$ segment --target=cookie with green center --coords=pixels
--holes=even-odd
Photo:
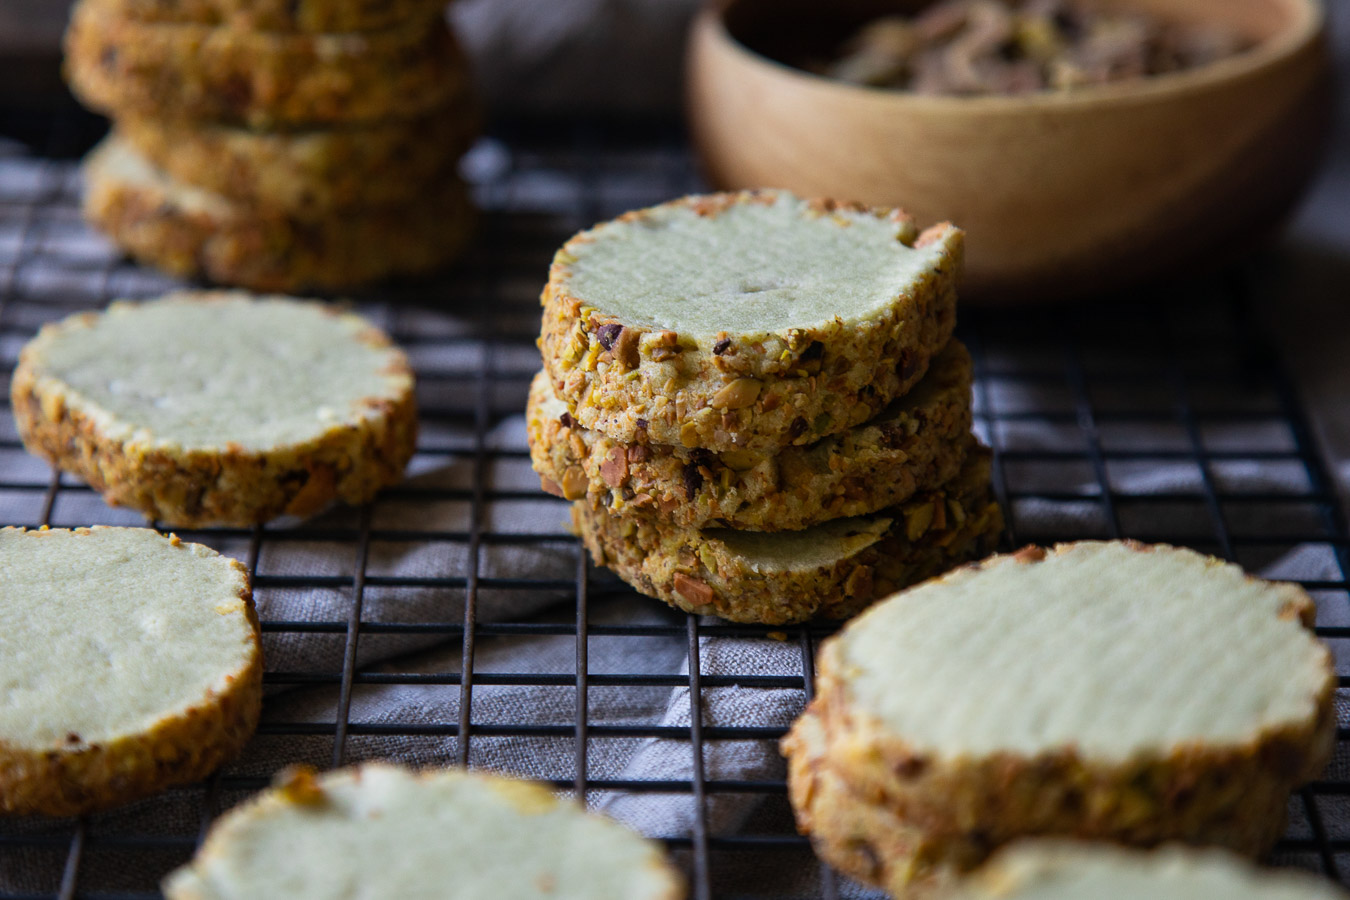
[[[943,894],[945,900],[1120,900],[1350,900],[1350,894],[1336,884],[1300,871],[1258,868],[1242,858],[1222,851],[1193,849],[1175,845],[1149,852],[1130,850],[1103,843],[1041,840],[1021,842],[1002,852],[950,894]]]
[[[58,468],[81,476],[111,504],[130,507],[172,526],[252,525],[282,514],[312,516],[337,499],[356,505],[370,500],[379,489],[399,481],[416,442],[416,413],[412,374],[404,354],[364,319],[318,303],[226,292],[185,293],[143,303],[118,302],[102,313],[83,313],[44,327],[21,351],[10,390],[19,433],[26,447]]]
[[[85,161],[84,217],[135,258],[176,275],[266,291],[346,290],[391,277],[424,273],[444,266],[457,256],[473,231],[474,212],[464,185],[451,173],[411,203],[351,209],[315,220],[253,208],[171,178],[114,134],[97,147]]]
[[[378,30],[413,23],[429,23],[445,14],[446,0],[273,0],[96,0],[94,4],[107,16],[145,22],[186,23],[227,26],[242,30],[265,31],[342,32]]]
[[[583,499],[614,514],[653,519],[683,528],[717,527],[768,531],[799,530],[833,518],[865,515],[905,501],[916,492],[936,488],[956,476],[965,457],[971,423],[971,359],[963,345],[953,340],[938,356],[921,382],[872,420],[807,446],[790,446],[768,456],[742,450],[719,453],[653,444],[626,444],[580,426],[557,396],[544,372],[534,378],[526,411],[532,460],[546,490],[570,500]]]
[[[693,614],[718,616],[732,621],[777,625],[816,619],[843,619],[855,614],[881,596],[988,553],[997,543],[1003,524],[1000,508],[989,492],[990,458],[988,451],[978,447],[970,451],[955,479],[935,490],[921,492],[895,507],[870,515],[836,519],[799,531],[771,532],[678,528],[644,518],[616,515],[582,502],[573,504],[573,520],[597,565],[605,565],[637,590]]]
[[[149,529],[98,527],[72,530],[0,529],[0,729],[0,814],[73,816],[129,802],[170,786],[202,779],[238,753],[255,729],[260,715],[262,666],[256,617],[245,567],[204,546],[182,542]]]
[[[1330,756],[1336,725],[1332,702],[1337,682],[1329,651],[1311,632],[1315,604],[1299,586],[1253,579],[1236,566],[1181,548],[1125,542],[1081,542],[991,558],[898,594],[876,605],[822,645],[817,664],[816,697],[782,743],[789,760],[789,788],[798,823],[823,858],[852,875],[905,897],[953,881],[1003,845],[1026,836],[1055,835],[1150,846],[1167,841],[1220,845],[1254,856],[1268,850],[1282,832],[1289,792],[1317,775]]]
[[[696,196],[629,213],[574,237],[556,254],[543,295],[542,354],[556,391],[581,425],[624,443],[657,443],[722,452],[736,449],[768,454],[784,446],[808,444],[866,421],[918,382],[951,335],[955,317],[956,282],[962,259],[962,231],[944,222],[921,233],[902,211],[800,199],[783,191],[763,191]]]
[[[307,768],[287,771],[272,788],[219,818],[191,862],[168,876],[162,888],[168,900],[227,900],[231,898],[282,896],[299,900],[340,897],[532,900],[589,900],[596,897],[630,900],[680,900],[685,894],[682,882],[656,844],[535,784],[463,770],[426,770],[416,773],[385,763],[368,763],[358,767],[317,775]]]
[[[462,90],[468,76],[467,62],[446,24],[411,23],[378,31],[315,34],[266,32],[194,24],[150,23],[109,15],[99,3],[83,0],[75,5],[65,37],[65,75],[73,91],[88,107],[112,116],[131,114],[162,118],[244,123],[257,127],[345,124],[425,115]]]

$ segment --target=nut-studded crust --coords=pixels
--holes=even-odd
[[[39,749],[10,746],[0,737],[0,814],[70,816],[94,812],[129,802],[178,784],[201,780],[237,755],[256,730],[261,710],[263,662],[257,636],[259,627],[246,567],[231,559],[231,567],[242,576],[244,587],[238,595],[254,633],[252,658],[229,678],[226,692],[208,692],[200,703],[163,718],[143,732],[126,734],[112,741]],[[104,530],[98,527],[74,529],[78,535]],[[176,536],[165,538],[178,547],[181,543]]]
[[[476,135],[478,118],[469,98],[461,94],[444,107],[418,119],[339,128],[271,131],[133,116],[119,118],[116,135],[139,151],[148,161],[175,180],[221,195],[237,205],[308,221],[343,210],[417,204],[426,193],[428,184],[455,180],[456,163]]]
[[[714,530],[680,529],[597,510],[582,502],[573,503],[573,521],[597,565],[605,565],[639,591],[692,614],[718,616],[732,621],[776,625],[819,619],[843,619],[858,613],[878,598],[990,552],[1000,537],[1004,518],[989,489],[990,459],[988,450],[978,446],[969,452],[962,470],[950,484],[920,494],[875,516],[858,518],[859,534],[878,520],[888,521],[879,538],[840,556],[832,564],[775,569],[757,568],[726,545]]]
[[[356,422],[339,422],[311,441],[257,450],[241,448],[209,449],[157,446],[110,437],[94,416],[69,403],[63,383],[43,373],[43,348],[68,329],[88,327],[100,314],[87,312],[47,326],[22,350],[11,383],[11,400],[18,430],[26,448],[59,469],[79,475],[111,505],[129,507],[172,527],[251,526],[285,514],[308,518],[337,500],[356,506],[371,500],[380,489],[399,482],[416,446],[417,418],[412,372],[402,352],[393,354],[388,372],[399,380],[399,390],[388,397],[370,399],[366,407],[372,413]],[[371,346],[394,348],[387,335],[367,324],[356,337]],[[239,293],[205,292],[194,296],[197,303],[240,297]],[[347,314],[314,304],[330,316]]]
[[[921,379],[932,357],[948,343],[955,321],[956,283],[963,255],[963,232],[946,222],[920,233],[903,211],[811,200],[809,214],[822,219],[836,214],[869,215],[894,223],[902,243],[915,246],[940,245],[941,261],[910,284],[896,286],[897,295],[884,313],[868,321],[846,325],[837,318],[820,328],[792,328],[780,333],[723,335],[707,346],[674,331],[651,329],[608,315],[572,293],[571,282],[579,248],[624,228],[638,228],[658,211],[684,207],[711,221],[739,204],[796,202],[787,192],[757,191],[684,197],[658,207],[631,212],[572,238],[555,255],[541,302],[544,308],[540,345],[546,371],[579,423],[623,443],[657,443],[722,452],[735,449],[766,453],[791,444],[808,444],[866,421]]]
[[[1281,835],[1290,790],[1320,773],[1331,755],[1336,724],[1333,702],[1336,678],[1328,653],[1324,686],[1316,699],[1316,715],[1297,725],[1265,730],[1238,744],[1192,743],[1114,763],[1091,759],[1070,748],[1031,757],[1010,753],[942,758],[916,750],[874,717],[850,705],[848,666],[839,656],[836,638],[823,644],[817,663],[816,696],[781,744],[789,763],[789,793],[800,831],[809,834],[820,857],[854,877],[882,887],[897,897],[922,897],[982,863],[995,849],[1021,836],[1052,835],[1151,846],[1169,841],[1220,845],[1253,856],[1266,852]],[[1035,563],[1047,557],[1046,551],[1031,546],[1015,554],[989,558],[977,567]],[[1310,597],[1293,587],[1301,597],[1285,611],[1311,629],[1315,609]],[[1155,548],[1126,542],[1141,553]],[[1049,553],[1059,553],[1074,545],[1059,545]]]
[[[99,7],[83,0],[75,7],[65,38],[66,77],[75,93],[87,106],[109,115],[138,114],[152,117],[246,123],[255,126],[345,124],[425,115],[462,90],[468,76],[466,59],[444,22],[412,24],[379,31],[320,34],[261,32],[201,25],[146,23],[106,15]]]
[[[207,25],[222,25],[245,30],[268,31],[340,32],[376,30],[414,23],[425,23],[444,15],[447,0],[93,0],[101,14],[141,22],[188,23]]]
[[[971,425],[971,359],[963,345],[953,339],[935,361],[922,382],[876,419],[804,447],[789,446],[769,457],[738,450],[720,454],[654,444],[625,444],[581,427],[554,394],[551,382],[542,371],[533,381],[526,411],[532,461],[545,490],[570,500],[582,500],[616,514],[646,518],[682,528],[723,527],[746,530],[797,530],[831,519],[869,514],[905,501],[917,491],[933,489],[955,477],[964,459]]]
[[[1073,884],[1072,896],[1086,898],[1186,897],[1237,900],[1350,900],[1350,892],[1338,883],[1299,869],[1259,867],[1227,851],[1173,845],[1148,851],[1120,847],[1114,844],[1051,838],[1023,840],[998,853],[974,875],[966,879],[943,900],[1032,900],[1066,896],[1064,885]]]
[[[217,195],[188,188],[155,170],[152,178],[127,178],[111,160],[135,152],[114,137],[93,150],[85,165],[84,216],[136,259],[182,277],[200,277],[216,283],[267,291],[298,293],[310,290],[346,290],[391,277],[431,272],[456,258],[472,233],[474,212],[463,184],[450,175],[412,204],[352,210],[315,222],[238,206]]]

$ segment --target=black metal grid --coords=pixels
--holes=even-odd
[[[662,835],[689,873],[692,897],[781,895],[782,883],[748,884],[736,871],[757,866],[810,874],[809,896],[856,896],[857,887],[815,866],[806,840],[791,832],[782,778],[718,779],[705,772],[705,748],[724,741],[776,741],[783,727],[705,724],[699,701],[718,688],[810,691],[814,650],[828,627],[763,629],[652,611],[653,601],[631,598],[641,622],[594,622],[594,604],[632,595],[610,576],[590,570],[574,538],[558,530],[500,532],[490,526],[494,504],[544,500],[535,491],[490,487],[493,466],[528,464],[523,450],[493,445],[487,435],[523,406],[538,318],[537,297],[551,252],[573,231],[621,211],[697,189],[698,180],[679,131],[667,125],[542,124],[501,127],[465,163],[485,212],[481,237],[461,266],[430,285],[408,285],[360,300],[411,351],[418,371],[423,423],[418,459],[466,461],[472,476],[464,487],[398,487],[334,527],[297,526],[182,533],[246,559],[258,591],[325,587],[343,593],[348,615],[323,621],[263,621],[265,635],[342,642],[341,664],[326,671],[268,672],[270,686],[337,688],[333,721],[265,721],[259,739],[288,741],[331,764],[431,741],[448,762],[472,763],[475,740],[572,741],[572,772],[551,780],[582,797],[608,792],[689,795],[696,811],[689,834]],[[1350,623],[1345,522],[1294,389],[1253,321],[1250,272],[1231,272],[1220,278],[1151,292],[1147,299],[1109,298],[1035,313],[963,310],[959,332],[976,358],[976,428],[995,451],[995,487],[1010,520],[1005,546],[1089,537],[1127,536],[1190,545],[1260,569],[1296,549],[1312,560],[1305,584],[1319,600],[1319,633],[1337,649],[1344,686]],[[19,347],[44,322],[124,296],[153,296],[169,283],[120,259],[79,226],[73,168],[65,162],[6,163],[0,146],[0,370],[8,375]],[[127,830],[115,816],[51,823],[0,821],[0,898],[153,898],[155,877],[187,858],[216,814],[266,783],[268,774],[227,771],[142,805],[151,820],[162,803],[169,826]],[[23,453],[6,410],[0,414],[0,496],[14,525],[128,523],[74,480],[41,471]],[[1341,728],[1335,773],[1296,795],[1279,859],[1342,878],[1350,845],[1349,786]],[[689,745],[693,777],[654,781],[592,776],[591,757],[599,742],[634,738],[668,738]],[[432,686],[458,693],[458,716],[416,725],[351,720],[353,694],[366,685]],[[592,723],[591,692],[689,687],[691,725]],[[701,638],[761,639],[768,635],[800,648],[800,671],[790,675],[702,671]],[[485,640],[571,637],[576,664],[572,673],[484,672],[474,666]],[[501,686],[572,689],[571,722],[476,720],[474,692]],[[593,642],[645,638],[683,642],[690,661],[687,675],[590,671]],[[412,635],[460,645],[459,669],[426,673],[357,665],[360,642]],[[385,621],[366,615],[366,594],[375,586],[460,592],[465,611],[454,620]],[[377,542],[463,546],[466,567],[414,579],[372,574],[366,565]],[[479,567],[485,547],[546,544],[564,548],[576,558],[571,579],[488,576]],[[340,545],[350,563],[343,572],[270,574],[259,562],[269,549],[309,540]],[[569,594],[574,612],[488,622],[480,612],[487,591]],[[396,527],[379,526],[379,507],[467,503],[466,528],[428,532],[415,514]],[[748,825],[723,834],[709,826],[709,801],[727,796],[760,801]],[[36,886],[13,875],[35,862],[51,881]],[[438,351],[463,349],[471,363],[427,363]]]

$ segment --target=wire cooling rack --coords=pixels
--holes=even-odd
[[[459,267],[432,283],[396,287],[358,301],[409,350],[418,371],[423,431],[415,466],[455,461],[471,473],[459,486],[402,485],[333,528],[293,525],[184,533],[246,560],[259,592],[324,588],[342,599],[343,614],[318,619],[262,621],[270,640],[334,642],[334,665],[319,671],[268,671],[268,688],[335,691],[334,715],[323,721],[265,721],[259,737],[332,765],[371,755],[403,756],[412,742],[430,743],[447,761],[474,763],[476,745],[499,738],[566,746],[571,768],[550,780],[580,796],[670,794],[693,800],[689,830],[662,836],[688,874],[692,898],[782,896],[784,881],[740,878],[743,871],[797,873],[793,886],[802,896],[861,896],[861,888],[816,866],[806,840],[792,832],[782,777],[724,778],[708,771],[709,752],[721,742],[775,742],[784,728],[708,723],[701,704],[718,689],[809,694],[814,650],[828,627],[764,629],[685,617],[636,596],[607,574],[590,569],[575,539],[543,517],[539,530],[498,530],[496,511],[510,503],[554,503],[531,488],[500,488],[489,475],[497,466],[528,466],[526,452],[489,437],[523,408],[538,324],[537,298],[552,251],[573,231],[620,212],[698,189],[699,181],[680,132],[667,124],[547,123],[505,126],[475,148],[464,164],[484,213],[480,238]],[[1304,584],[1319,601],[1319,632],[1336,649],[1344,685],[1350,620],[1346,578],[1347,529],[1295,392],[1248,312],[1261,299],[1248,272],[1040,312],[962,310],[959,333],[976,359],[976,428],[995,453],[995,489],[1009,517],[1005,545],[1121,535],[1189,545]],[[83,118],[53,129],[0,119],[47,158],[0,140],[0,370],[7,381],[19,348],[42,323],[122,297],[153,296],[171,283],[125,261],[79,222],[74,166],[52,158],[82,151],[100,127]],[[187,859],[216,815],[267,783],[269,773],[230,770],[140,805],[139,819],[104,816],[58,822],[0,821],[0,898],[154,898],[159,876]],[[59,477],[23,453],[6,406],[0,413],[0,505],[8,525],[133,523],[69,477]],[[1291,799],[1289,832],[1276,860],[1342,878],[1350,848],[1350,776],[1342,727],[1332,772]],[[432,688],[457,694],[457,715],[418,724],[359,720],[351,715],[354,694],[371,685]],[[688,777],[630,779],[593,769],[596,747],[604,741],[674,740],[689,751]],[[591,722],[594,693],[687,689],[689,724]],[[792,674],[708,672],[699,659],[704,639],[763,640],[785,641],[800,662]],[[543,637],[571,643],[571,672],[485,671],[479,661],[489,641]],[[358,664],[363,642],[411,638],[459,648],[455,670],[424,672]],[[596,642],[673,641],[692,664],[672,673],[592,670]],[[445,591],[462,599],[463,616],[410,622],[373,615],[367,598],[383,588]],[[570,693],[563,721],[480,719],[483,693],[502,687]],[[413,578],[371,571],[372,547],[388,544],[455,546],[464,564]],[[540,546],[570,554],[569,577],[539,578],[485,572],[479,562],[489,550]],[[350,563],[343,571],[269,571],[261,559],[309,540],[337,544]],[[495,597],[552,593],[565,598],[545,614],[504,621],[482,614],[488,591]],[[419,511],[449,502],[465,507],[464,528],[435,531]],[[749,801],[756,811],[729,829],[717,827],[708,809],[726,799]],[[642,616],[596,621],[596,604],[627,600]],[[404,512],[397,522],[378,512],[392,503]]]

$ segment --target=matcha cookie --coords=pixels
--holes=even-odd
[[[321,900],[340,897],[461,900],[589,900],[594,897],[633,900],[681,900],[685,888],[657,845],[612,821],[557,798],[541,785],[455,769],[412,772],[382,762],[318,775],[304,768],[284,773],[275,786],[218,819],[191,863],[171,874],[162,885],[168,900],[223,900],[269,896]]]
[[[97,527],[72,530],[0,529],[0,719],[0,814],[71,816],[126,803],[173,785],[202,779],[236,755],[255,730],[260,713],[262,668],[257,622],[245,567],[205,547],[146,529]]]
[[[343,127],[269,131],[234,126],[133,116],[119,118],[116,128],[117,136],[173,181],[222,196],[233,205],[312,222],[345,211],[404,205],[416,207],[430,185],[456,181],[456,165],[476,134],[477,116],[469,98],[462,94],[446,105],[416,119]]]
[[[790,796],[801,827],[824,860],[899,897],[950,883],[1004,844],[1026,836],[1060,835],[1148,846],[1167,841],[1214,844],[1254,856],[1268,850],[1282,832],[1289,792],[1318,774],[1330,756],[1336,724],[1332,702],[1337,680],[1328,649],[1311,633],[1314,603],[1300,587],[1252,578],[1236,566],[1181,548],[1127,542],[1083,542],[998,556],[910,589],[879,603],[823,644],[817,661],[816,697],[782,743],[789,760]]]
[[[285,514],[309,517],[336,500],[354,504],[366,503],[381,488],[399,481],[416,442],[416,415],[412,374],[404,354],[364,319],[317,303],[225,292],[173,294],[154,302],[113,304],[106,312],[79,314],[45,327],[22,349],[10,388],[13,410],[24,446],[56,467],[82,477],[111,504],[129,507],[175,527],[249,526]]]
[[[94,149],[85,163],[84,216],[133,257],[180,277],[201,277],[217,283],[267,291],[347,290],[395,276],[425,273],[446,265],[458,255],[472,233],[474,213],[464,185],[451,175],[427,187],[424,196],[410,204],[353,209],[315,221],[251,209],[216,194],[175,181],[115,136]]]
[[[115,117],[132,114],[160,118],[244,123],[255,127],[342,124],[423,116],[463,89],[468,72],[465,58],[445,23],[416,23],[378,31],[316,34],[265,32],[191,24],[146,23],[106,14],[99,4],[83,0],[75,5],[65,39],[65,73],[73,91],[90,108]]]
[[[997,542],[1004,519],[989,490],[990,455],[978,446],[967,454],[965,464],[953,481],[935,490],[921,492],[900,505],[872,515],[837,519],[799,531],[765,533],[724,529],[684,529],[598,510],[580,502],[573,505],[573,520],[597,564],[607,566],[637,590],[693,614],[714,615],[740,623],[789,624],[816,618],[843,619],[855,614],[877,598],[989,552]]]
[[[554,392],[544,372],[532,384],[526,413],[532,461],[545,490],[571,500],[583,499],[614,514],[651,519],[681,528],[719,527],[765,531],[798,530],[832,519],[869,514],[904,501],[918,491],[936,488],[954,477],[964,461],[971,424],[971,359],[964,346],[954,340],[937,356],[922,382],[872,420],[807,446],[788,446],[769,456],[743,450],[720,453],[654,444],[626,444],[580,426]]]
[[[784,446],[810,444],[868,420],[921,379],[933,357],[947,344],[954,323],[956,283],[962,260],[963,232],[945,222],[921,233],[902,211],[798,199],[787,192],[765,191],[694,196],[630,213],[575,236],[556,254],[543,295],[542,355],[557,393],[581,426],[623,443],[655,443],[724,452],[734,449],[769,454]]]

